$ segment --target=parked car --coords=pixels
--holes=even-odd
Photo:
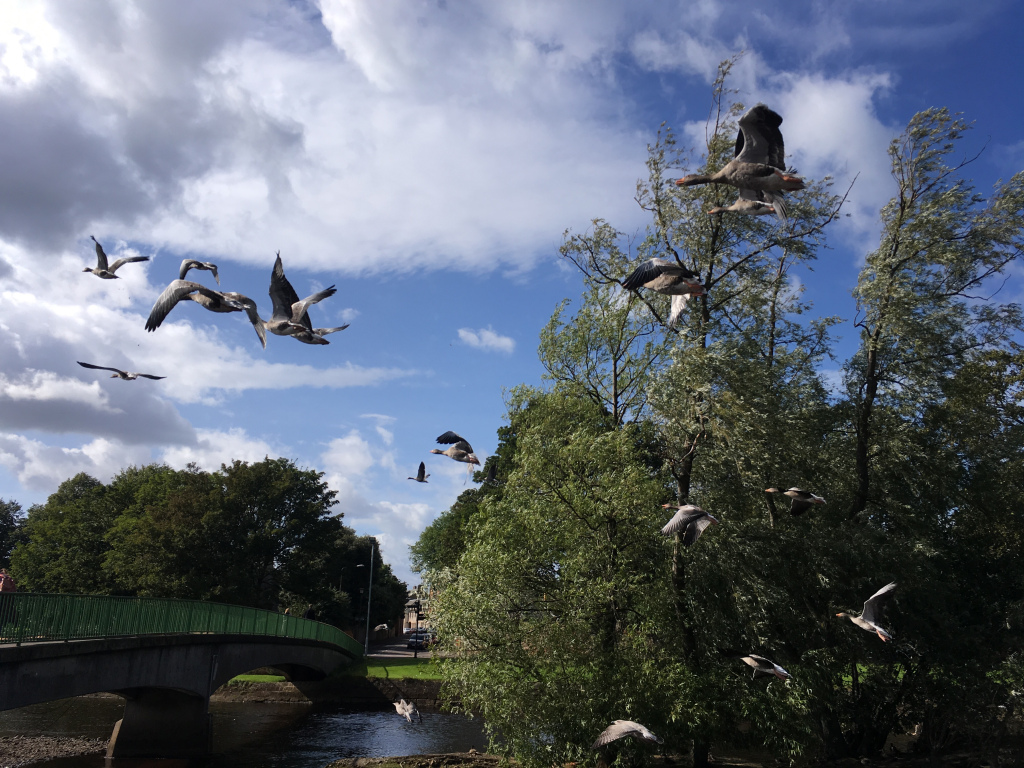
[[[436,635],[431,631],[421,631],[410,635],[407,644],[408,648],[418,650],[426,650],[436,642]]]

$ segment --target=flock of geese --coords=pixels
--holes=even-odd
[[[789,218],[784,193],[804,189],[804,180],[786,168],[780,115],[761,103],[741,116],[733,159],[715,174],[692,174],[676,180],[676,185],[724,184],[738,188],[739,198],[729,206],[712,208],[708,214],[775,215],[783,225]],[[326,336],[349,327],[314,328],[307,313],[311,306],[337,293],[334,285],[300,300],[285,275],[279,251],[271,275],[269,292],[274,308],[269,321],[261,319],[254,301],[239,293],[219,291],[184,278],[192,269],[209,271],[220,286],[217,265],[186,258],[181,264],[178,279],[172,281],[157,299],[146,322],[146,331],[155,331],[179,302],[189,300],[215,313],[245,312],[265,349],[267,331],[280,336],[289,336],[305,344],[328,345]],[[673,259],[652,258],[642,263],[621,282],[624,290],[637,291],[642,287],[672,297],[668,324],[675,325],[690,297],[707,293],[699,275]],[[662,505],[677,511],[660,532],[668,536],[679,534],[682,546],[691,547],[709,526],[720,522],[697,505]],[[895,582],[885,585],[865,601],[860,617],[844,612],[835,614],[889,642],[893,636],[880,625],[882,608],[897,586]],[[599,750],[625,736],[660,744],[664,741],[638,722],[618,719],[598,736],[591,748]],[[467,471],[481,464],[469,442],[451,430],[437,437],[436,443],[448,446],[445,450],[433,449],[429,451],[467,464]],[[797,516],[826,501],[812,492],[793,487],[783,492],[776,488],[765,489],[774,512],[771,494],[781,493],[791,499],[790,513]],[[117,279],[116,271],[126,264],[150,260],[145,256],[121,258],[110,264],[100,243],[94,239],[98,266],[83,270],[104,279]],[[736,657],[752,668],[754,677],[760,674],[787,680],[792,677],[785,669],[764,656],[752,654]],[[113,371],[112,377],[128,380],[165,377],[79,362],[85,368]],[[394,704],[397,713],[411,722],[414,717],[422,719],[414,703],[402,699]],[[424,484],[430,476],[421,460],[416,476],[407,478]],[[487,480],[493,480],[494,462]]]

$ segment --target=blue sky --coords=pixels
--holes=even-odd
[[[406,547],[466,487],[464,466],[428,453],[437,434],[455,429],[484,456],[494,451],[507,387],[541,381],[536,338],[559,300],[579,294],[579,279],[556,257],[563,230],[584,231],[597,216],[630,234],[648,224],[632,198],[646,152],[662,120],[699,148],[717,62],[745,49],[729,83],[746,105],[763,100],[782,114],[788,159],[809,178],[832,174],[842,189],[859,173],[846,210],[812,272],[798,274],[818,312],[843,315],[841,353],[853,343],[851,287],[877,234],[877,211],[893,192],[885,147],[917,110],[944,105],[975,122],[963,152],[985,151],[969,170],[980,191],[1024,167],[1019,41],[1024,14],[1011,0],[955,2],[690,2],[323,0],[319,3],[232,0],[161,3],[91,0],[79,3],[21,2],[0,6],[0,411],[0,497],[28,505],[43,501],[62,480],[82,470],[106,481],[126,465],[162,461],[176,467],[282,455],[326,473],[349,525],[380,538],[385,558],[412,584]],[[352,324],[320,348],[272,335],[264,352],[244,318],[181,304],[154,334],[142,329],[153,302],[186,255],[218,263],[223,289],[248,294],[269,316],[268,279],[277,250],[300,297],[335,283],[339,292],[310,311],[316,326]],[[123,267],[120,280],[104,281],[80,271],[94,264],[91,233],[115,256],[143,254],[152,261]],[[164,381],[121,382],[78,367],[78,360],[168,376]],[[407,481],[422,459],[432,475],[428,486]],[[1021,293],[1016,277],[1002,289],[1008,299]],[[189,276],[216,288],[207,272]]]

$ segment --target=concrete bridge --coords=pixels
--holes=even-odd
[[[339,630],[328,625],[255,609],[202,602],[86,596],[0,593],[0,711],[47,701],[98,692],[112,692],[126,697],[124,717],[115,726],[108,746],[107,757],[194,757],[210,752],[209,695],[233,677],[259,667],[274,667],[292,681],[320,680],[338,667],[362,656],[362,646]]]

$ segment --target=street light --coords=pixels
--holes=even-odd
[[[369,573],[369,580],[367,600],[366,629],[364,647],[364,655],[368,655],[370,619],[370,613],[372,594],[372,579],[374,556],[376,541],[375,537],[371,537],[371,547]],[[359,564],[355,568],[363,568],[364,564]]]

